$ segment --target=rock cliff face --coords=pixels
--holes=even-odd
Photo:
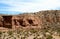
[[[1,28],[4,29],[16,29],[21,27],[24,28],[31,28],[29,27],[34,28],[35,28],[39,26],[40,22],[40,19],[38,18],[39,17],[33,14],[23,14],[21,15],[14,15],[16,16],[9,15],[11,16],[7,15],[4,15],[0,17],[0,30]]]
[[[56,27],[60,27],[60,10],[49,10],[45,11],[41,11],[33,13],[26,14],[14,15],[1,15],[0,18],[0,30],[3,29],[16,29],[21,27],[26,28],[43,28]]]

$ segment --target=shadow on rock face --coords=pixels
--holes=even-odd
[[[12,16],[3,16],[3,27],[8,28],[12,28]]]

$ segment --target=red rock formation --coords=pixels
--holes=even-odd
[[[35,26],[39,26],[40,19],[36,16],[31,14],[28,14],[19,16],[13,16],[12,18],[13,22],[13,26],[15,26],[15,28],[19,27],[17,28],[22,27],[26,27],[30,26],[28,27]]]
[[[15,15],[1,15],[0,18],[0,30],[3,29],[16,29],[21,27],[26,28],[42,28],[50,25],[51,26],[55,25],[60,24],[60,11],[58,10],[51,10],[49,11],[42,11],[31,14],[27,14]]]
[[[33,27],[31,26],[38,27],[39,25],[40,19],[38,18],[39,17],[33,14],[24,14],[26,15],[21,15],[11,16],[7,15],[9,16],[5,15],[2,15],[0,18],[0,27],[8,29],[16,29],[22,27],[26,28],[27,27]]]

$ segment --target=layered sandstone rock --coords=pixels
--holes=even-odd
[[[40,20],[41,19],[37,18],[39,17],[33,14],[23,14],[25,15],[21,14],[23,15],[17,15],[13,16],[9,15],[11,16],[7,15],[9,16],[4,15],[0,17],[0,27],[11,29],[14,29],[22,27],[30,27],[35,26],[33,27],[39,26]]]
[[[18,27],[26,27],[24,28],[28,27],[37,26],[41,26],[39,25],[40,23],[40,19],[38,18],[39,17],[33,14],[24,14],[26,15],[22,15],[14,16],[12,17],[13,23],[14,26],[15,24],[15,28]]]
[[[0,30],[1,28],[6,29],[14,29],[22,27],[27,28],[25,27],[29,28],[33,28],[31,27],[36,28],[47,28],[52,26],[56,27],[57,25],[59,28],[60,24],[60,10],[49,10],[47,11],[41,11],[34,13],[25,14],[15,15],[1,15],[0,18]]]

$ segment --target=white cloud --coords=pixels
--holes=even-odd
[[[42,10],[46,10],[55,9],[56,7],[60,7],[59,3],[60,5],[60,0],[34,0],[31,2],[24,2],[20,0],[4,0],[6,1],[2,0],[0,2],[0,3],[4,3],[13,7],[8,7],[6,11],[13,11],[26,12],[34,12]],[[28,0],[26,0],[26,1],[27,1]]]

